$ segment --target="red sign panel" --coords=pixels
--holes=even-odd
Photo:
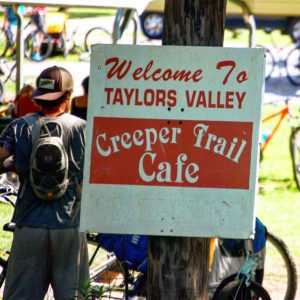
[[[94,117],[90,167],[90,175],[89,184],[116,184],[158,186],[191,187],[237,189],[249,189],[253,122],[205,121],[146,119]]]

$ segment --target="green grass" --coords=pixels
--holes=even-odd
[[[300,203],[300,193],[297,189],[293,177],[292,164],[289,147],[290,128],[286,119],[264,152],[263,159],[260,165],[259,174],[259,184],[260,186],[257,204],[257,215],[270,230],[282,237],[295,257],[300,261],[300,241],[299,237],[300,221],[299,217]],[[264,112],[279,111],[280,107],[271,108],[269,105],[264,107]]]
[[[70,18],[88,18],[97,17],[114,16],[116,12],[116,9],[95,9],[77,8],[72,8],[67,10]]]
[[[7,204],[0,203],[0,250],[0,255],[1,257],[6,256],[5,252],[10,249],[12,237],[12,233],[2,231],[4,230],[2,229],[4,224],[10,221],[12,216],[13,210],[12,206],[11,206]]]
[[[255,35],[256,41],[256,45],[266,46],[267,45],[271,45],[279,47],[281,47],[289,45],[292,43],[290,36],[286,34],[282,34],[280,30],[275,30],[271,32],[273,33],[266,33],[264,30],[260,29],[255,31]],[[232,31],[226,30],[225,29],[225,34],[224,38],[225,44],[226,46],[226,43],[232,44],[243,45],[246,47],[248,46],[249,37],[249,33],[247,29],[237,29]]]

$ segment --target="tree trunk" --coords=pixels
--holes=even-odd
[[[165,5],[164,24],[163,39],[162,41],[163,45],[175,45],[198,46],[223,46],[226,10],[226,0],[166,0]]]
[[[204,300],[208,299],[209,246],[209,239],[200,238],[178,237],[150,237],[149,242],[148,294],[147,300]],[[211,46],[223,46],[226,4],[226,0],[166,0],[165,5],[165,10],[163,40],[163,45]]]

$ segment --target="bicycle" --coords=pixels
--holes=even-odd
[[[29,19],[24,28],[24,39],[25,55],[29,60],[38,62],[44,60],[49,57],[52,51],[52,44],[50,36],[38,29],[33,20],[33,14]],[[0,30],[0,57],[14,56],[16,52],[16,41],[10,27],[6,28],[2,27]],[[37,53],[41,54],[38,57],[33,55]]]
[[[260,149],[260,161],[264,160],[263,159],[263,154],[265,150],[275,135],[283,121],[287,117],[291,129],[291,133],[289,141],[291,158],[293,167],[293,174],[294,180],[298,189],[300,190],[300,113],[296,114],[292,109],[292,103],[295,99],[300,97],[300,95],[295,95],[287,98],[284,102],[284,107],[278,111],[270,114],[263,118],[262,123],[263,125],[267,124],[271,125],[263,133],[261,138]],[[270,124],[272,120],[274,122]],[[270,104],[275,104],[274,102]]]
[[[52,39],[53,49],[52,51],[55,52],[61,53],[66,57],[70,54],[71,54],[75,53],[80,55],[80,54],[84,52],[84,50],[78,43],[75,37],[78,29],[78,27],[73,30],[71,34],[66,37],[65,38],[63,32],[59,33],[48,33]]]
[[[129,256],[127,261],[125,258],[125,250],[123,247],[118,250],[114,249],[115,247],[114,241],[120,238],[120,243],[124,242],[129,238],[135,239],[136,236],[130,235],[112,235],[92,233],[87,233],[87,240],[89,245],[95,246],[95,250],[90,252],[92,253],[89,264],[90,264],[90,276],[93,286],[97,286],[101,285],[106,287],[106,292],[104,296],[109,299],[124,299],[126,300],[134,296],[143,298],[146,297],[146,273],[144,269],[148,265],[146,264],[140,268],[133,265]],[[93,266],[94,260],[100,249],[105,252],[106,258],[101,264],[97,263]],[[147,259],[143,256],[142,261]],[[99,298],[92,298],[95,300]]]
[[[251,279],[255,273],[256,269],[259,267],[260,257],[255,255],[245,247],[247,250],[247,254],[246,258],[244,262],[241,266],[238,273],[229,276],[222,280],[222,281],[216,290],[213,296],[212,300],[243,299],[252,299],[271,300],[270,296],[266,289],[263,288],[261,284]],[[244,243],[248,244],[247,242]]]
[[[297,288],[297,272],[295,263],[284,241],[272,233],[267,231],[266,234],[266,252],[254,253],[252,245],[249,241],[245,241],[243,250],[245,251],[242,255],[246,258],[238,269],[234,272],[222,280],[216,289],[211,300],[220,300],[233,299],[242,300],[246,299],[277,300],[291,300],[295,299]],[[270,252],[275,251],[281,256],[275,259],[277,264],[278,281],[269,271],[272,267],[268,260],[271,256]],[[261,260],[265,260],[263,263],[263,269],[261,265]],[[230,257],[230,253],[225,255]],[[220,247],[222,249],[222,243]]]
[[[61,8],[56,11],[51,11],[47,13],[46,18],[46,27],[47,33],[51,38],[53,46],[53,54],[63,54],[65,58],[68,54],[75,53],[81,54],[83,51],[82,47],[79,45],[75,37],[79,26],[76,26],[71,32],[71,27],[69,21],[69,16],[66,8]]]

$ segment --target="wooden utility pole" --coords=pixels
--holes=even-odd
[[[199,238],[177,237],[150,237],[149,248],[148,291],[148,300],[207,300],[208,285],[209,259],[209,239]],[[165,5],[164,31],[163,34],[163,45],[209,46],[223,46],[226,5],[226,0],[166,0]],[[172,58],[180,61],[180,57]]]

